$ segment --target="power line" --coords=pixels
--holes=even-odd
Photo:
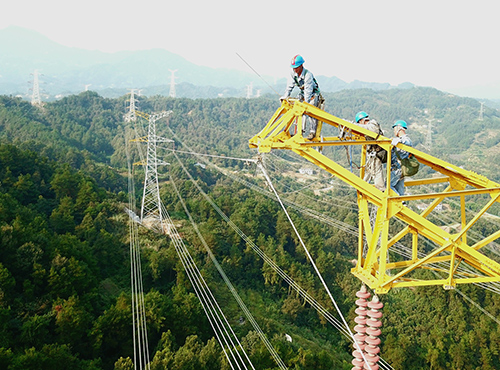
[[[208,245],[199,230],[187,208],[187,207],[178,190],[172,177],[170,177],[172,184],[185,211],[193,227],[204,247],[207,253],[234,297],[240,306],[240,307],[264,343],[277,364],[282,369],[288,369],[284,363],[265,335],[240,297],[229,280],[227,276],[211,251]],[[180,165],[193,182],[194,184],[195,181],[174,152],[174,154]]]
[[[161,234],[168,234],[173,244],[187,275],[214,332],[218,341],[222,348],[231,367],[241,369],[255,369],[236,335],[231,327],[224,314],[184,244],[159,196],[158,176],[157,172],[156,133],[155,123],[157,115],[150,115],[148,134],[148,151],[146,165],[143,197],[142,202],[140,223]],[[142,275],[133,273],[135,281],[133,285],[137,287],[142,296]],[[138,252],[131,252],[131,265],[135,266],[140,260],[137,256]],[[133,310],[139,314],[141,309],[144,313],[144,303],[142,298],[142,308]],[[134,345],[141,347],[142,340],[134,341]],[[145,329],[145,315],[140,326]],[[146,222],[153,217],[154,222]],[[139,362],[142,367],[142,358],[139,358]],[[149,363],[145,357],[144,364]],[[145,201],[146,196],[152,199]],[[130,170],[130,159],[129,162],[129,172]]]
[[[240,54],[236,53],[237,56],[253,71],[267,86],[279,96],[282,96],[265,80],[264,79],[264,78],[246,61],[244,59]]]

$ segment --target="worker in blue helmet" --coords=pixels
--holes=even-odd
[[[398,195],[402,196],[405,194],[404,187],[404,178],[401,166],[400,160],[407,158],[411,154],[406,151],[395,146],[399,143],[409,146],[413,146],[411,140],[405,131],[408,129],[407,123],[403,120],[397,120],[392,126],[394,133],[394,137],[391,143],[394,146],[391,153],[391,182],[390,180],[391,189],[395,191]]]
[[[296,55],[292,58],[291,65],[292,71],[284,94],[280,100],[288,99],[295,87],[299,87],[298,100],[306,102],[322,109],[324,105],[324,100],[321,95],[319,86],[313,74],[309,70],[305,69],[303,65],[305,61],[301,55]],[[317,125],[317,119],[307,116],[305,122],[303,129],[303,135],[305,132],[306,126],[309,125],[309,134],[307,137],[308,141],[316,137]]]
[[[360,121],[369,117],[368,113],[367,113],[363,111],[359,111],[355,116],[355,122],[358,124],[360,124]],[[362,121],[361,123],[363,123]]]
[[[373,181],[374,186],[381,191],[385,191],[386,188],[385,173],[383,165],[387,159],[387,152],[378,145],[366,145],[366,157],[363,181],[369,182]],[[377,137],[384,134],[378,122],[374,119],[370,119],[368,113],[361,111],[356,114],[355,119],[356,124],[377,134]],[[372,140],[369,137],[368,140]]]

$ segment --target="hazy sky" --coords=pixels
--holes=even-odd
[[[335,76],[349,82],[356,79],[371,82],[386,82],[397,84],[408,81],[421,86],[431,86],[444,90],[477,85],[487,85],[500,82],[498,71],[499,3],[493,0],[442,0],[396,1],[316,0],[310,1],[276,0],[214,0],[210,1],[190,0],[137,1],[91,0],[72,2],[65,0],[11,1],[0,14],[0,29],[15,25],[35,30],[63,45],[109,52],[158,48],[169,50],[199,65],[240,69],[251,73],[250,69],[236,54],[240,54],[259,74],[283,77],[288,76],[290,58],[296,54],[302,54],[306,61],[305,66],[317,75]]]

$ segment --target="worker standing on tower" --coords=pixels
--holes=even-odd
[[[298,97],[300,101],[304,101],[322,109],[324,101],[323,97],[321,95],[318,83],[311,72],[305,69],[303,65],[305,61],[301,55],[297,55],[292,58],[291,65],[292,70],[284,95],[280,100],[287,99],[296,85],[300,89]],[[311,140],[316,136],[317,123],[317,119],[307,116],[305,122],[303,129],[303,135],[305,132],[306,123],[309,122],[309,128],[310,132],[306,139]]]
[[[409,137],[406,133],[407,127],[407,123],[403,120],[398,120],[393,124],[392,128],[393,128],[395,137],[393,138],[391,144],[395,147],[393,147],[391,155],[391,176],[390,183],[391,189],[395,191],[400,196],[404,196],[404,176],[402,168],[400,161],[409,157],[409,153],[395,146],[399,143],[401,143],[408,146],[412,146],[412,143]]]
[[[384,192],[386,187],[383,164],[384,153],[386,158],[387,152],[377,145],[367,145],[364,181],[370,182],[372,179],[376,188]],[[361,111],[356,114],[355,118],[356,124],[357,124],[379,135],[383,135],[381,128],[377,121],[369,118],[369,116],[365,111]]]

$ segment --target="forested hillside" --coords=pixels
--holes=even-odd
[[[134,124],[124,122],[128,98],[106,99],[90,91],[36,108],[17,98],[0,96],[0,329],[0,369],[132,369],[133,356],[128,215],[123,211],[127,201],[127,134]],[[221,210],[295,281],[336,317],[335,310],[318,281],[291,227],[276,201],[268,196],[254,165],[232,159],[192,157],[183,151],[230,157],[249,158],[258,154],[248,149],[248,139],[261,129],[280,104],[276,96],[253,99],[174,99],[157,96],[138,98],[138,108],[147,113],[172,110],[172,116],[158,122],[158,134],[176,141],[159,148],[159,155],[171,165],[160,170],[161,199],[257,370],[278,368],[227,289],[201,245],[172,186],[173,180],[210,248],[242,298],[289,369],[351,369],[351,343],[283,281],[215,211],[171,153],[176,149],[184,167]],[[475,286],[462,286],[459,292],[427,287],[395,290],[381,297],[384,307],[381,356],[395,369],[500,369],[500,294]],[[479,121],[480,102],[448,95],[433,89],[414,88],[388,91],[354,90],[328,94],[326,110],[339,117],[352,120],[356,112],[363,109],[380,122],[389,136],[392,121],[403,118],[410,124],[409,134],[418,148],[499,181],[500,112],[486,107]],[[151,363],[151,369],[230,369],[228,364],[178,258],[172,240],[141,228],[142,266]],[[291,209],[292,218],[347,319],[353,326],[355,293],[361,284],[349,273],[356,250],[357,209],[355,192],[319,172],[308,178],[296,175],[304,163],[288,154],[279,153],[265,158],[278,190],[289,201],[315,210],[339,224],[321,222]],[[140,194],[144,173],[139,166],[132,166],[138,198]],[[432,123],[432,143],[427,141],[429,119]],[[139,120],[136,126],[139,135],[147,122]],[[136,145],[130,145],[134,160],[138,160]],[[346,156],[337,156],[340,163],[347,164]],[[498,206],[490,211],[499,217]],[[499,228],[494,222],[484,227]]]

